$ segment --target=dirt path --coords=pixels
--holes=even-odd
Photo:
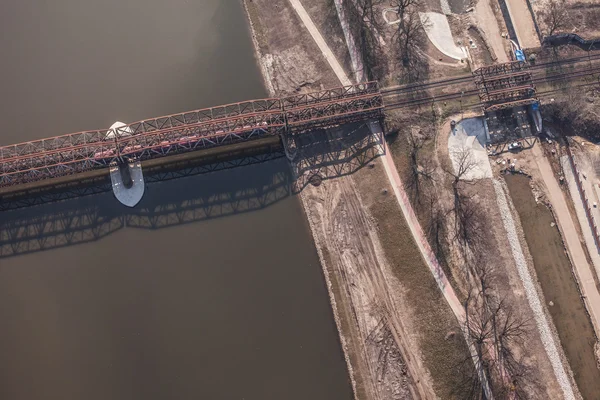
[[[303,6],[299,0],[289,0],[290,3],[307,29],[329,64],[342,84],[345,86],[352,85],[352,83],[345,72],[343,68],[325,41],[318,29],[315,25]]]
[[[594,325],[597,327],[600,322],[600,294],[597,289],[594,280],[591,268],[588,262],[577,232],[574,222],[567,206],[566,200],[563,193],[558,184],[550,165],[537,143],[532,150],[545,185],[548,191],[551,203],[563,236],[569,254],[577,276]]]
[[[417,398],[434,400],[435,396],[427,369],[423,367],[420,355],[416,353],[417,347],[409,342],[410,332],[404,325],[396,308],[397,298],[390,293],[393,283],[389,281],[391,274],[371,218],[362,204],[351,176],[343,176],[316,187],[306,187],[301,196],[323,267],[330,291],[336,289],[338,293],[332,297],[332,304],[349,367],[355,395],[377,400]],[[348,86],[352,83],[299,0],[288,0],[295,10],[341,83]],[[410,373],[406,377],[405,368]],[[345,321],[346,329],[342,329]]]
[[[361,201],[351,175],[324,182],[320,187],[307,187],[302,196],[314,232],[317,248],[326,249],[326,262],[332,270],[344,301],[337,301],[337,311],[357,329],[352,337],[346,337],[344,341],[352,343],[355,367],[360,371],[361,388],[369,399],[404,399],[408,397],[430,399],[436,398],[427,379],[429,374],[423,366],[419,356],[407,340],[410,336],[396,307],[398,294],[393,294],[389,291],[398,285],[391,281],[391,272],[371,219]],[[405,381],[403,368],[408,369],[412,382]]]

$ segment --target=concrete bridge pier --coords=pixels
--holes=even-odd
[[[121,160],[110,165],[110,175],[114,195],[121,203],[129,207],[133,207],[138,204],[143,196],[145,189],[145,184],[140,160],[130,161],[121,159]],[[120,135],[131,135],[131,129],[121,122],[115,122],[109,129],[105,139],[113,139],[117,137],[117,130]],[[123,127],[125,128],[118,130]]]
[[[145,184],[140,160],[135,160],[137,161],[125,162],[116,164],[110,166],[110,174],[112,185],[114,195],[121,203],[129,207],[133,207],[139,203],[144,194],[145,188]]]

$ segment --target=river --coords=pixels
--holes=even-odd
[[[315,248],[298,199],[289,193],[290,171],[284,159],[273,162],[149,185],[142,203],[133,210],[121,206],[109,193],[0,214],[0,399],[25,399],[147,399],[351,399],[352,393]],[[9,0],[0,3],[0,80],[1,145],[77,131],[107,127],[117,120],[127,122],[160,115],[265,96],[241,4],[238,0],[109,0],[99,1],[61,0]]]

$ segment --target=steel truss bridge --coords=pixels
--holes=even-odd
[[[482,67],[474,71],[475,82],[479,92],[479,96],[485,112],[497,111],[502,109],[528,105],[538,102],[536,95],[536,90],[527,63],[519,61],[506,63]]]
[[[86,131],[17,144],[0,147],[0,188],[2,188],[90,171],[133,160],[146,160],[255,139],[267,136],[296,136],[312,130],[372,118],[381,118],[383,111],[383,100],[377,82],[368,82],[313,93],[277,98],[254,100],[144,120],[109,130]]]

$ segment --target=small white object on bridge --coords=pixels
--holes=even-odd
[[[119,131],[120,135],[127,135],[127,136],[131,135],[132,131],[131,130],[125,123],[117,121],[112,125],[111,126],[107,132],[106,137],[106,139],[114,139],[116,135],[116,131],[118,128],[125,127],[125,128]]]

